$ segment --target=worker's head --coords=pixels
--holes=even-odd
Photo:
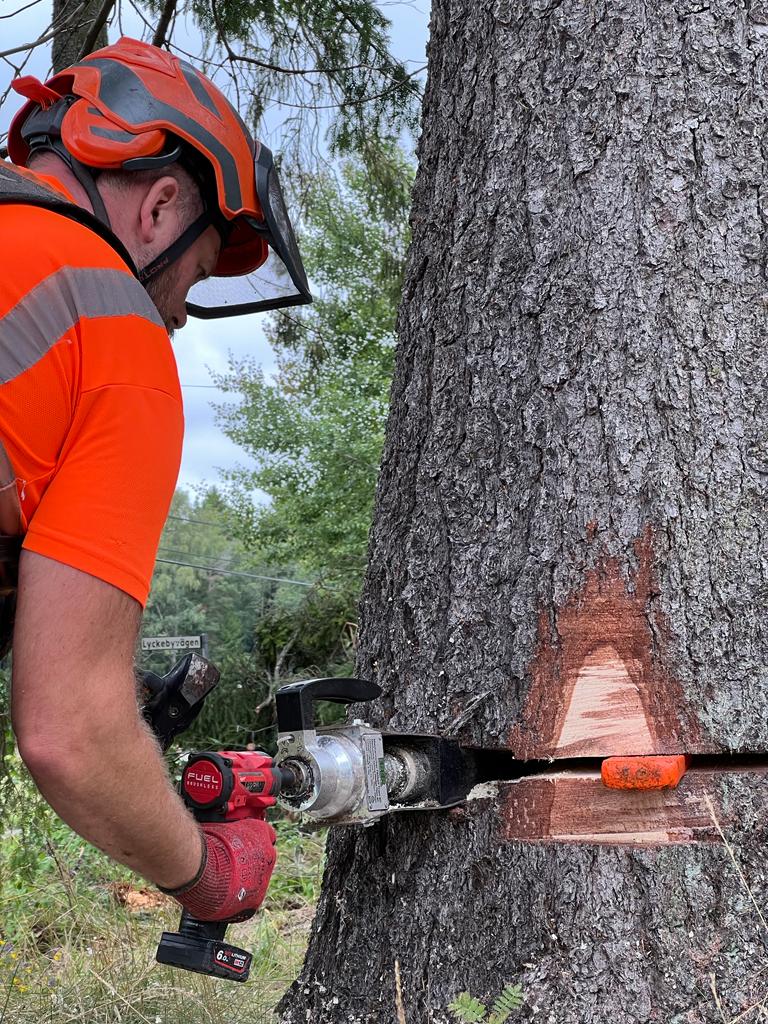
[[[155,266],[156,272],[146,277],[143,282],[170,333],[184,326],[187,318],[186,300],[191,288],[197,283],[211,276],[216,268],[222,241],[219,231],[211,224],[187,244],[180,247],[180,254],[165,265],[157,258],[169,251],[203,215],[205,208],[199,184],[179,162],[159,170],[134,172],[104,171],[97,176],[99,198],[103,204],[106,221],[128,251],[140,273]],[[39,151],[31,155],[28,165],[31,169],[61,179],[80,206],[93,207],[87,193],[59,156],[47,151]]]
[[[7,143],[12,161],[34,167],[55,157],[65,162],[78,187],[78,198],[116,233],[136,261],[140,275],[171,327],[182,323],[185,290],[212,271],[211,280],[194,288],[188,308],[193,314],[206,317],[273,308],[312,300],[269,150],[254,140],[233,107],[211,81],[174,55],[144,43],[126,38],[91,55],[43,84],[32,78],[17,79],[13,87],[29,100],[12,122]]]

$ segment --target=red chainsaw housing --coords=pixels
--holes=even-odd
[[[256,751],[224,751],[220,752],[201,752],[190,755],[182,776],[180,791],[185,802],[199,821],[232,821],[248,818],[264,818],[266,809],[275,804],[276,796],[280,791],[280,778],[273,770],[273,761],[269,755]]]

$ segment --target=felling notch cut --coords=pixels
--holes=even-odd
[[[513,727],[506,745],[521,758],[599,757],[700,752],[712,750],[703,740],[696,716],[689,711],[682,687],[666,663],[666,643],[671,627],[654,599],[659,590],[652,573],[652,541],[649,529],[634,545],[637,568],[625,576],[617,558],[605,558],[587,572],[583,586],[556,611],[553,623],[546,612],[540,613],[538,646],[530,670],[532,684],[518,723]]]
[[[634,544],[636,569],[624,573],[617,558],[603,558],[586,574],[583,585],[552,616],[540,614],[538,646],[530,669],[531,686],[519,720],[508,737],[508,747],[518,759],[551,759],[552,767],[501,785],[505,838],[535,841],[570,841],[641,844],[719,839],[706,796],[715,790],[719,771],[765,771],[767,766],[703,763],[699,757],[713,752],[670,665],[668,654],[670,628],[658,602],[659,588],[652,573],[652,534],[648,529]],[[691,755],[700,755],[690,772]]]

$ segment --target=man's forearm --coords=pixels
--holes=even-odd
[[[19,750],[42,793],[64,821],[99,848],[161,886],[174,889],[191,881],[202,861],[202,840],[198,827],[173,789],[156,742],[140,718],[132,660],[142,610],[131,597],[107,583],[67,565],[25,550],[20,561],[12,686],[12,719]]]
[[[84,715],[88,728],[78,728],[64,751],[55,739],[48,744],[48,754],[27,756],[28,765],[41,793],[65,822],[91,843],[156,884],[174,889],[189,882],[199,869],[202,856],[202,842],[199,828],[172,787],[165,765],[154,738],[134,710],[133,721],[99,722],[97,729],[90,715]]]

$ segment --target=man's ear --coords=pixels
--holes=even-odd
[[[146,192],[139,210],[139,230],[142,243],[148,245],[167,234],[170,240],[177,234],[179,185],[173,176],[164,176],[155,181]]]

